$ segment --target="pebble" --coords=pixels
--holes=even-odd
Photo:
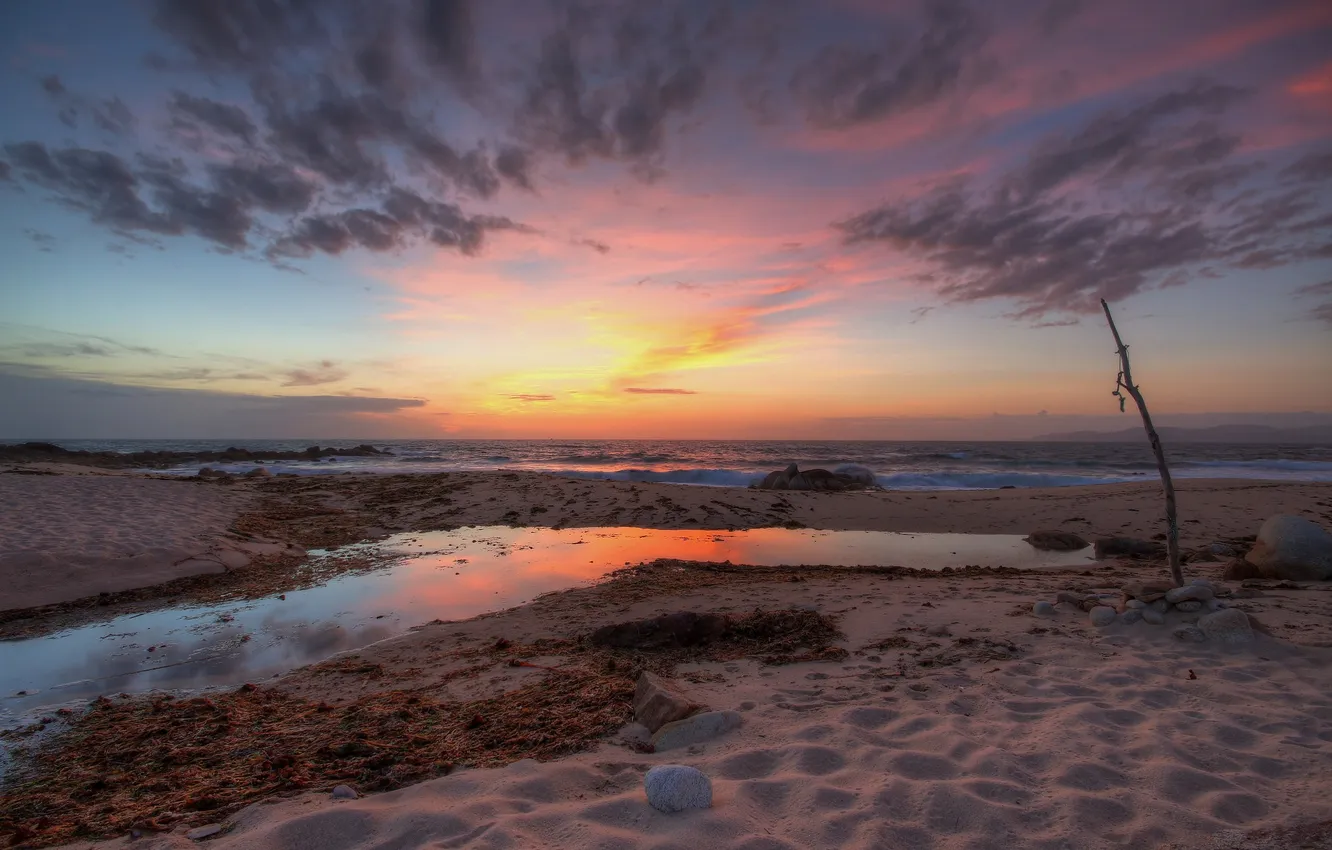
[[[1213,598],[1214,594],[1210,584],[1193,584],[1175,588],[1166,593],[1165,598],[1167,602],[1177,605],[1187,601],[1197,601],[1201,602]]]
[[[196,841],[213,836],[221,832],[223,828],[221,824],[214,823],[202,826],[189,830],[186,834],[187,838]]]
[[[1238,646],[1252,643],[1256,637],[1246,614],[1238,609],[1225,609],[1199,618],[1198,627],[1206,637],[1228,646]]]
[[[1142,610],[1141,615],[1144,622],[1153,625],[1162,625],[1165,621],[1165,617],[1163,613],[1149,607]]]
[[[1178,611],[1186,613],[1193,613],[1202,610],[1204,604],[1201,600],[1190,599],[1176,603],[1175,607]]]
[[[1167,612],[1169,605],[1163,597],[1147,604],[1149,608],[1163,614]]]
[[[652,745],[657,752],[687,746],[705,741],[723,734],[739,727],[744,720],[737,711],[712,711],[702,713],[663,725],[652,737]]]
[[[1126,608],[1131,609],[1142,609],[1147,607],[1147,603],[1135,598],[1126,601],[1125,604]]]
[[[1034,604],[1032,609],[1034,614],[1040,616],[1055,614],[1055,605],[1047,601],[1039,601]]]
[[[1172,636],[1178,640],[1185,642],[1206,642],[1207,636],[1200,628],[1190,625],[1183,625],[1176,628],[1172,631]]]
[[[332,790],[331,795],[332,800],[350,800],[359,798],[358,792],[350,786],[343,784],[335,786]]]
[[[1112,624],[1115,620],[1117,615],[1115,610],[1107,606],[1099,605],[1092,608],[1090,612],[1090,620],[1093,626],[1102,627]]]
[[[1123,623],[1128,624],[1134,624],[1143,618],[1142,610],[1130,608],[1124,612],[1120,617]]]
[[[712,806],[712,789],[710,779],[696,768],[682,765],[660,765],[650,769],[644,779],[645,790],[649,804],[661,812],[671,813],[694,809],[706,809]]]
[[[931,636],[942,637],[950,636],[951,633],[947,625],[940,624],[938,625],[932,625],[926,629],[926,633]]]

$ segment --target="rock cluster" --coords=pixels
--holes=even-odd
[[[784,470],[772,472],[760,482],[751,485],[752,489],[840,491],[873,488],[875,484],[873,472],[866,468],[857,466],[846,466],[834,471],[819,468],[800,471],[797,464],[792,463]]]
[[[1046,599],[1036,602],[1031,609],[1036,616],[1052,616],[1062,613],[1086,613],[1091,625],[1102,628],[1118,623],[1130,625],[1140,621],[1152,625],[1165,625],[1168,614],[1195,615],[1180,623],[1171,633],[1179,640],[1189,642],[1211,641],[1228,646],[1246,645],[1254,639],[1253,629],[1246,615],[1219,597],[1230,596],[1230,588],[1203,579],[1196,579],[1180,587],[1169,583],[1134,582],[1123,585],[1118,592],[1081,593],[1069,591],[1059,591],[1055,604]]]

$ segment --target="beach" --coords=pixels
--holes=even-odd
[[[1327,840],[1332,796],[1332,596],[1324,583],[1221,579],[1227,559],[1200,555],[1212,543],[1241,547],[1268,515],[1284,512],[1332,525],[1332,483],[1197,479],[1178,483],[1186,578],[1206,578],[1259,629],[1254,644],[1236,648],[1178,641],[1171,632],[1191,618],[1173,611],[1163,626],[1120,622],[1098,629],[1076,608],[1038,617],[1032,603],[1068,594],[1116,593],[1128,583],[1165,577],[1161,561],[1107,560],[1089,568],[1037,571],[979,568],[926,572],[905,564],[868,569],[652,563],[469,620],[433,623],[263,682],[179,697],[105,695],[86,720],[64,713],[6,742],[19,748],[47,739],[45,784],[0,811],[0,826],[33,845],[90,846],[79,834],[106,838],[97,846],[187,847],[189,829],[219,824],[207,841],[221,847],[912,847],[1286,847]],[[31,512],[0,543],[5,583],[25,574],[19,551],[56,533],[116,580],[91,604],[74,600],[84,578],[56,573],[5,608],[27,621],[181,603],[192,593],[274,594],[296,578],[297,552],[405,532],[468,526],[604,527],[719,530],[760,528],[1018,534],[1044,529],[1149,539],[1161,530],[1159,486],[1152,482],[1014,490],[791,492],[572,479],[524,471],[215,480],[71,474],[82,470],[27,465],[28,474],[0,474],[3,506]],[[738,712],[739,728],[692,745],[653,753],[631,707],[636,676],[645,669],[708,710]],[[681,611],[718,614],[738,622],[761,614],[793,628],[687,647],[627,649],[589,643],[599,627]],[[711,809],[665,814],[649,806],[642,787],[646,770],[665,763],[695,766],[713,781]],[[200,563],[195,577],[145,569],[167,528],[185,550],[266,546],[219,572]],[[335,785],[355,787],[358,799],[331,799]]]

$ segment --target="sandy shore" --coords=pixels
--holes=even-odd
[[[1262,627],[1255,645],[1234,649],[1177,641],[1170,622],[1093,628],[1083,612],[1035,617],[1030,605],[1064,590],[1087,592],[1163,575],[1161,565],[1109,562],[1097,570],[1057,575],[985,571],[926,576],[819,570],[731,571],[667,564],[627,571],[607,583],[548,595],[519,608],[460,622],[425,624],[406,635],[291,673],[267,685],[172,702],[113,697],[43,751],[47,770],[0,805],[0,826],[39,846],[91,833],[134,848],[190,847],[187,829],[216,822],[219,848],[539,847],[952,848],[1332,847],[1332,592],[1230,582],[1227,599]],[[129,479],[137,511],[152,515],[186,492],[199,499],[192,534],[253,533],[315,547],[398,531],[478,524],[716,528],[795,525],[836,529],[1018,533],[1040,528],[1149,537],[1158,529],[1155,485],[937,493],[779,493],[571,480],[521,473],[453,474],[415,478],[346,476],[220,484]],[[740,615],[756,610],[814,612],[839,632],[816,646],[721,645],[667,652],[593,649],[586,635],[606,624],[682,610]],[[1179,488],[1186,547],[1250,535],[1270,512],[1332,520],[1332,485],[1190,480]],[[742,714],[741,728],[692,747],[653,753],[627,702],[640,669],[653,669],[698,704]],[[694,765],[713,781],[714,808],[667,816],[646,803],[642,777],[653,764]],[[0,491],[46,501],[33,523],[110,496],[103,479],[0,475]],[[336,783],[358,787],[361,799],[334,802],[328,792]],[[1218,579],[1222,564],[1192,563],[1187,575]]]
[[[0,535],[0,611],[67,602],[101,593],[148,587],[192,575],[225,573],[241,593],[251,580],[260,594],[281,590],[281,572],[295,563],[280,542],[308,548],[334,546],[398,532],[485,525],[565,527],[624,526],[671,529],[737,529],[780,526],[843,530],[1025,534],[1038,529],[1063,529],[1091,538],[1120,535],[1148,538],[1163,531],[1159,486],[1153,483],[1019,490],[927,492],[879,491],[840,493],[781,492],[569,479],[537,473],[451,473],[415,476],[334,475],[219,483],[117,474],[90,474],[88,468],[32,464],[28,468],[60,474],[0,474],[0,511],[9,519]],[[1186,548],[1254,534],[1263,518],[1275,513],[1290,513],[1332,523],[1332,484],[1278,483],[1241,480],[1189,480],[1178,485],[1182,545]],[[174,598],[192,592],[171,587]]]

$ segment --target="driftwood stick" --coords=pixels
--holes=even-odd
[[[1101,304],[1116,343],[1121,369],[1117,382],[1115,394],[1120,395],[1119,390],[1123,389],[1131,396],[1140,411],[1144,426],[1160,472],[1166,501],[1167,546],[1171,576],[1175,585],[1183,585],[1179,546],[1179,538],[1175,490],[1159,436],[1154,427],[1144,399],[1139,389],[1132,380],[1127,346],[1123,342],[1113,320],[1107,302],[1101,298]],[[1121,397],[1121,410],[1124,405]]]

